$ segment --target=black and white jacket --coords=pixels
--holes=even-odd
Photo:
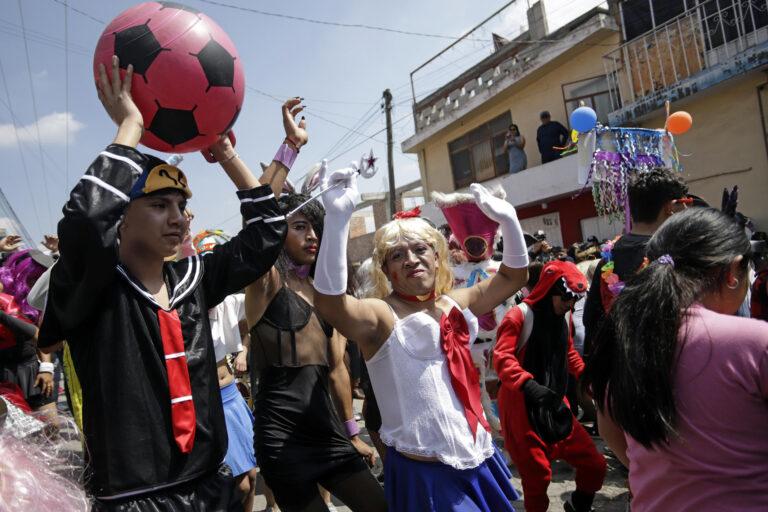
[[[42,347],[67,339],[83,392],[83,424],[90,472],[89,489],[99,499],[127,497],[189,481],[219,468],[228,446],[207,311],[268,272],[280,253],[287,226],[269,186],[237,192],[245,227],[236,237],[209,253],[165,264],[164,273],[170,297],[170,309],[176,309],[180,317],[196,415],[196,434],[192,451],[184,455],[175,445],[171,422],[171,411],[166,368],[157,317],[159,303],[118,261],[118,224],[129,201],[128,193],[142,172],[146,157],[133,148],[113,144],[100,153],[71,193],[58,227],[61,257],[53,269],[45,314],[38,341]]]

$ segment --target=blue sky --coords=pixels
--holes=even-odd
[[[367,111],[373,116],[358,131],[369,135],[384,127],[384,117],[379,108],[382,90],[391,88],[394,96],[394,129],[396,179],[398,186],[420,178],[415,156],[400,153],[400,142],[414,132],[410,115],[410,71],[449,44],[450,40],[306,23],[245,12],[197,0],[182,1],[205,12],[221,25],[237,46],[245,71],[247,85],[268,95],[247,90],[242,114],[235,125],[239,153],[258,174],[258,161],[269,162],[283,137],[279,102],[267,95],[283,98],[300,95],[306,98],[310,143],[301,153],[289,177],[296,182],[314,163],[326,156],[334,156],[364,138],[357,135],[340,145],[336,144]],[[22,150],[17,144],[4,86],[0,78],[0,156],[3,162],[0,186],[33,238],[40,241],[43,233],[53,233],[68,192],[96,154],[111,141],[116,129],[100,107],[92,80],[92,53],[104,25],[94,19],[107,21],[137,2],[124,1],[68,0],[69,66],[65,66],[64,42],[65,32],[63,0],[0,0],[0,57]],[[353,24],[366,24],[434,34],[459,35],[505,4],[496,0],[386,1],[297,1],[293,2],[224,0],[228,3],[288,15]],[[231,184],[217,166],[206,163],[198,153],[188,154],[181,166],[188,175],[194,195],[191,204],[196,216],[192,229],[221,228],[233,232],[239,228],[238,207]],[[379,175],[360,184],[364,193],[386,189],[386,136],[382,132],[333,162],[339,168],[372,148],[379,158]],[[435,85],[461,72],[467,61],[452,65],[458,52],[470,53],[466,48],[446,55],[441,71],[430,76]],[[526,0],[522,0],[499,21],[513,35],[525,22]],[[28,36],[29,68],[21,32],[20,4]],[[474,42],[472,51],[479,56],[487,55],[486,43]],[[69,76],[69,96],[65,95],[65,76]],[[24,174],[21,152],[28,171]],[[38,125],[41,133],[39,143],[36,136]]]

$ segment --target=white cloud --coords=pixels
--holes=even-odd
[[[55,112],[40,118],[37,122],[24,126],[17,126],[18,137],[22,143],[36,143],[38,127],[40,134],[40,139],[43,144],[49,144],[64,145],[67,140],[67,127],[69,131],[69,139],[70,145],[74,140],[75,134],[84,128],[84,124],[76,120],[70,112],[61,113]],[[16,137],[13,124],[0,124],[0,148],[13,147],[16,143]]]

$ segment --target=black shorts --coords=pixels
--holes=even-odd
[[[92,508],[92,512],[242,512],[242,505],[236,483],[228,466],[222,464],[218,471],[191,481],[150,493],[117,500],[103,500],[95,499]]]
[[[359,472],[369,472],[368,468],[361,458],[357,458],[337,466],[316,480],[301,480],[301,475],[297,475],[297,479],[270,478],[267,473],[262,473],[267,485],[273,493],[280,509],[291,510],[301,510],[307,507],[319,492],[317,485],[319,484],[326,489],[332,489],[338,483]]]

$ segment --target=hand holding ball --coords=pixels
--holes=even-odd
[[[666,124],[666,129],[674,135],[680,135],[686,133],[692,126],[692,117],[688,112],[682,111],[678,111],[671,114],[668,118]]]
[[[146,2],[130,8],[119,15],[109,24],[100,37],[94,56],[94,74],[98,79],[98,67],[101,63],[109,70],[113,54],[119,57],[122,78],[128,65],[133,64],[134,74],[131,92],[134,101],[142,114],[146,130],[140,142],[153,149],[164,152],[183,153],[207,149],[232,128],[240,112],[244,96],[245,79],[236,48],[225,32],[208,16],[192,8],[171,2]]]
[[[589,107],[583,106],[576,109],[571,113],[570,122],[572,128],[580,133],[586,133],[595,128],[597,121],[597,116],[595,111]]]

